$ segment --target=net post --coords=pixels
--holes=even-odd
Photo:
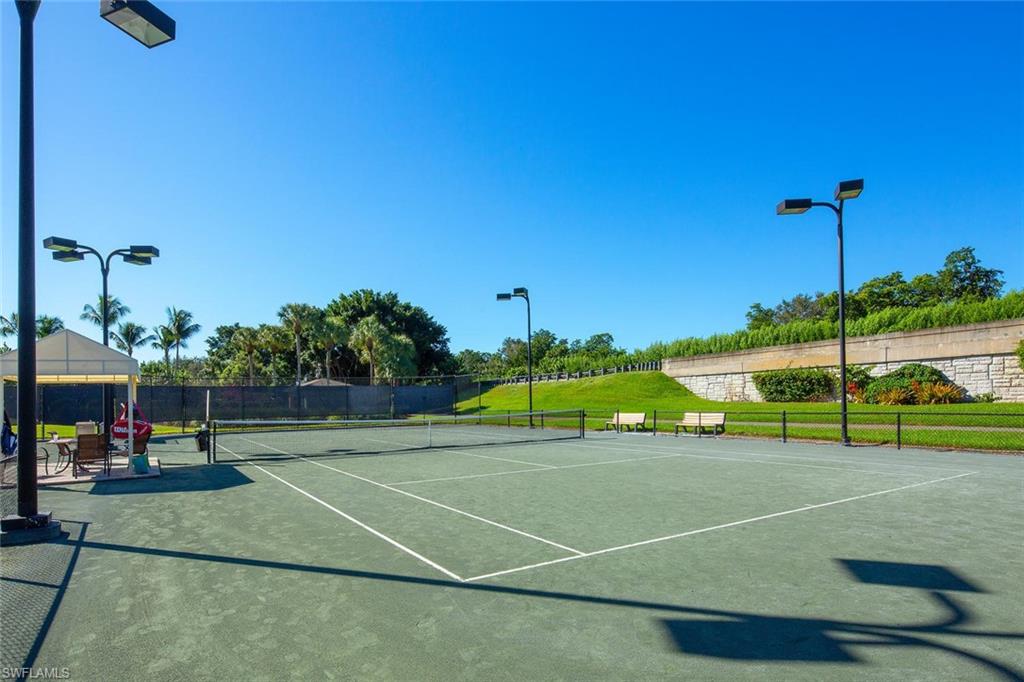
[[[698,412],[698,438],[702,438],[703,427],[702,426],[702,412]]]
[[[781,428],[782,438],[782,442],[785,443],[787,442],[787,415],[786,410],[783,410],[781,414],[781,422],[782,430]]]
[[[585,411],[581,409],[579,412],[579,424],[580,438],[585,440]]]
[[[542,431],[544,428],[544,412],[542,409],[540,412],[540,427]]]
[[[900,450],[902,445],[901,440],[901,413],[897,411],[896,416],[896,433],[897,449]]]
[[[217,431],[217,424],[215,419],[212,424],[212,429],[209,443],[207,444],[210,451],[208,454],[208,461],[213,462],[217,462],[216,457],[217,451],[216,447]]]
[[[511,429],[511,410],[507,410],[507,427]]]
[[[653,410],[653,421],[652,436],[656,436],[657,432],[657,409]]]

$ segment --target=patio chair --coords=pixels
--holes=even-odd
[[[80,434],[77,439],[77,446],[74,457],[74,474],[77,478],[77,470],[85,468],[85,464],[92,462],[102,462],[105,473],[109,473],[110,461],[106,434],[94,434]]]

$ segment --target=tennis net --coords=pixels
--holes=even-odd
[[[492,413],[475,415],[445,416],[428,415],[406,419],[356,420],[213,420],[211,449],[214,461],[271,460],[299,457],[348,457],[417,450],[510,445],[583,438],[584,433],[583,410],[560,410],[529,413]]]

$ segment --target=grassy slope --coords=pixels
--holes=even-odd
[[[571,409],[641,411],[661,410],[678,411],[778,412],[785,410],[792,412],[838,412],[838,403],[779,403],[723,402],[701,399],[662,372],[635,372],[567,381],[538,383],[534,385],[534,406],[536,410]],[[850,405],[850,412],[904,412],[1008,413],[1024,414],[1024,403],[981,404],[966,403],[953,405],[908,406]],[[479,403],[483,411],[503,410],[526,411],[528,404],[526,384],[498,386],[483,394]],[[477,398],[473,397],[459,403],[459,412],[475,412],[479,406]]]

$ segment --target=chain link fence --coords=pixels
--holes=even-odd
[[[386,384],[280,385],[240,385],[225,383],[146,381],[137,386],[137,403],[148,420],[156,424],[178,425],[184,431],[206,421],[207,416],[220,419],[393,418],[416,414],[454,414],[458,397],[458,384],[453,377],[441,378],[432,377],[429,381],[397,381]],[[36,412],[40,437],[45,437],[47,425],[69,425],[79,421],[101,421],[103,394],[101,385],[69,384],[39,384],[37,388]],[[4,408],[17,424],[17,385],[12,383],[4,383]],[[112,385],[112,399],[116,406],[127,400],[127,386]]]

